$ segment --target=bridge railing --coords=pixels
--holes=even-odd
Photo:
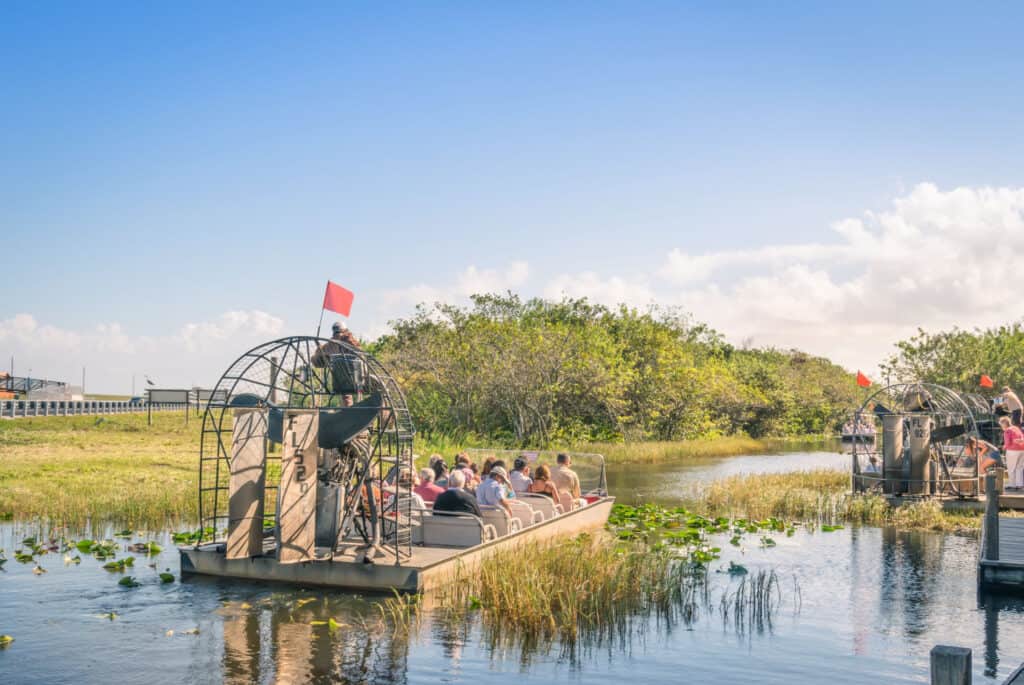
[[[98,400],[0,400],[0,418],[16,418],[50,416],[106,415],[108,414],[145,413],[149,409],[145,403],[126,401]],[[157,403],[152,405],[153,410],[158,411],[175,409],[180,410],[182,405]]]

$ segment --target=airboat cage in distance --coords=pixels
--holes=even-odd
[[[397,565],[411,554],[410,485],[398,483],[398,470],[412,467],[413,426],[403,393],[388,371],[371,355],[339,341],[306,336],[295,336],[268,342],[246,352],[229,367],[208,396],[203,417],[199,470],[199,510],[201,533],[196,545],[215,543],[229,559],[246,559],[275,551],[278,563],[289,564],[316,560],[318,547],[329,558],[343,538],[360,537],[367,562],[382,556]],[[381,498],[374,483],[382,483],[392,496]]]
[[[852,486],[854,491],[876,491],[895,496],[977,496],[980,492],[978,455],[967,447],[968,440],[973,437],[993,442],[1000,429],[988,399],[978,395],[958,393],[946,387],[928,383],[905,383],[886,386],[871,395],[853,415],[853,424],[861,428],[860,435],[852,441]]]

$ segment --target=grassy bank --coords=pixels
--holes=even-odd
[[[565,447],[571,451],[603,454],[608,464],[649,463],[677,463],[710,458],[757,454],[767,454],[804,449],[809,450],[829,449],[834,445],[828,438],[817,436],[785,438],[755,439],[744,436],[728,436],[713,439],[676,441],[659,441],[616,443],[582,443]],[[504,446],[480,438],[456,439],[441,435],[432,435],[418,438],[417,451],[423,458],[433,453],[441,454],[449,460],[462,449],[475,448],[500,448]]]
[[[145,415],[121,415],[94,417],[53,417],[0,421],[0,516],[22,518],[44,516],[56,521],[80,524],[90,517],[141,526],[161,526],[170,521],[194,522],[196,517],[196,482],[200,421],[192,420],[186,429],[181,413],[154,413],[154,426],[147,426]]]
[[[739,516],[752,519],[776,518],[806,522],[841,523],[857,523],[871,525],[890,525],[905,528],[952,531],[979,529],[981,522],[980,514],[962,511],[952,512],[943,511],[939,503],[934,501],[913,503],[891,508],[880,495],[854,495],[849,492],[849,475],[843,472],[820,470],[805,472],[735,476],[715,481],[697,488],[685,498],[686,506],[711,516]]]

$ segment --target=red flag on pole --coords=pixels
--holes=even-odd
[[[323,309],[329,310],[340,314],[347,317],[350,315],[351,308],[354,298],[354,293],[347,289],[328,280],[323,302]]]
[[[986,375],[987,374],[982,374],[980,378],[980,382],[979,383],[981,387],[988,388],[994,388],[994,383],[990,376]]]
[[[861,387],[868,387],[872,384],[869,378],[858,370],[856,380],[857,384]]]

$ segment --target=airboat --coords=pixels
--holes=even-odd
[[[243,353],[222,375],[205,407],[201,436],[198,483],[200,529],[195,542],[179,547],[182,573],[374,591],[422,592],[460,572],[470,570],[489,554],[528,542],[568,536],[604,526],[615,499],[608,495],[603,456],[594,454],[573,454],[573,468],[580,477],[584,499],[557,502],[543,495],[515,497],[512,515],[500,507],[483,507],[483,516],[437,512],[415,506],[411,482],[399,475],[414,468],[414,424],[404,395],[397,381],[373,355],[340,341],[298,335],[269,342]],[[532,452],[529,459],[538,463],[554,453]]]
[[[875,392],[854,413],[850,422],[872,436],[870,440],[851,440],[848,448],[852,456],[852,487],[855,492],[877,492],[891,498],[914,498],[935,497],[958,500],[977,499],[984,493],[983,478],[979,456],[969,445],[971,437],[1000,445],[998,418],[990,401],[980,395],[961,393],[936,384],[917,382],[889,385]]]

